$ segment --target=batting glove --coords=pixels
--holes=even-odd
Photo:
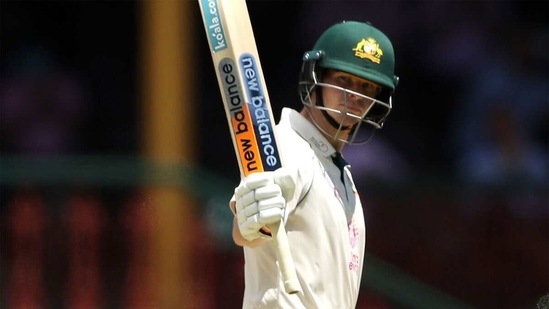
[[[272,236],[263,228],[267,225],[276,223],[283,219],[287,200],[291,199],[295,190],[295,183],[288,170],[282,168],[274,172],[263,172],[251,174],[242,180],[239,186],[235,189],[236,211],[240,233],[246,240],[251,241],[260,237],[269,239]]]

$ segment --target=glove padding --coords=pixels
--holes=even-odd
[[[288,171],[282,168],[272,172],[261,172],[251,174],[242,180],[240,184],[235,190],[236,212],[240,233],[246,240],[251,241],[260,237],[265,238],[269,238],[271,236],[261,231],[264,226],[276,223],[284,218],[286,202],[292,198],[295,190],[295,182]]]

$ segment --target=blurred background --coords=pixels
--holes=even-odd
[[[144,1],[0,1],[0,308],[240,308],[243,290],[243,259],[241,250],[229,238],[232,216],[226,205],[240,178],[197,2],[184,0]],[[368,232],[362,291],[357,308],[397,309],[418,308],[538,308],[549,291],[549,76],[548,1],[269,1],[247,1],[276,121],[283,106],[301,108],[296,88],[302,55],[327,26],[344,19],[372,22],[393,40],[400,83],[393,99],[393,110],[386,124],[369,143],[344,149],[362,196]]]

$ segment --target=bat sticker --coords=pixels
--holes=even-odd
[[[234,61],[230,58],[222,58],[219,63],[219,69],[223,86],[223,90],[228,102],[227,110],[230,115],[230,119],[232,130],[234,136],[239,158],[244,169],[244,174],[247,175],[253,172],[264,171],[263,162],[260,160],[259,145],[257,141],[252,116],[251,118],[248,104],[245,104],[241,89],[242,89],[235,71],[236,67]]]
[[[266,104],[266,100],[254,57],[250,54],[243,54],[239,61],[245,84],[245,86],[249,100],[248,104],[251,112],[256,138],[257,145],[259,145],[263,154],[262,157],[265,170],[269,171],[273,171],[281,167],[281,162],[276,144],[272,123],[272,117]]]
[[[222,24],[220,15],[218,5],[216,0],[202,0],[202,6],[207,9],[203,10],[205,26],[207,30],[211,46],[211,50],[215,52],[222,50],[228,47],[226,38]]]

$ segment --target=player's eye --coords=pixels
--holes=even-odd
[[[337,78],[337,83],[341,86],[346,86],[351,84],[351,79],[348,77],[344,75],[342,75]]]
[[[370,96],[375,97],[380,94],[382,90],[381,86],[369,83],[363,83],[362,86],[362,93]]]

